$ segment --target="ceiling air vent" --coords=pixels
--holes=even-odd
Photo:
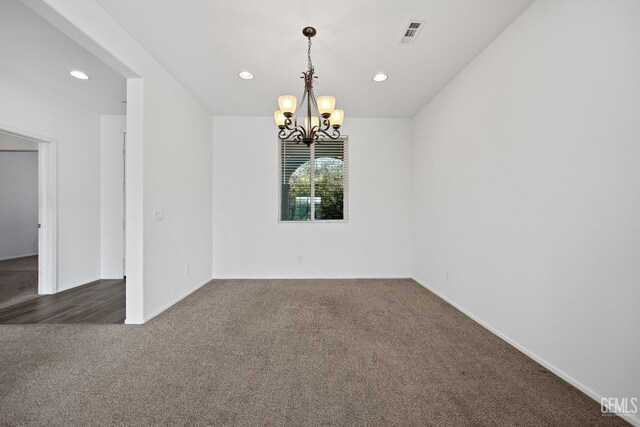
[[[408,24],[404,31],[403,35],[400,41],[401,44],[413,44],[416,39],[420,33],[426,22],[426,20],[411,20]]]

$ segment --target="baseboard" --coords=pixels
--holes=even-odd
[[[33,254],[29,254],[17,256],[8,257],[4,258],[0,258],[0,261],[11,260],[16,259],[30,257],[39,255],[37,254],[39,253],[35,253]]]
[[[175,299],[151,314],[144,317],[144,322],[146,323],[166,310],[177,303],[193,293],[205,285],[211,282],[212,279],[208,279],[207,281],[198,285],[181,296]],[[132,323],[128,323],[125,319],[125,324],[134,324]]]
[[[101,278],[98,280],[123,280],[126,278],[122,274],[114,276],[109,277],[105,277],[106,275],[101,274]]]
[[[425,283],[415,278],[411,278],[417,283],[443,300],[489,331],[553,373],[578,389],[596,401],[600,404],[603,396],[582,383],[536,354],[482,320],[467,310],[432,288]],[[640,419],[638,416],[624,415],[618,415],[626,421],[635,426],[640,427]]]

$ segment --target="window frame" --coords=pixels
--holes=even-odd
[[[277,222],[285,224],[300,223],[314,223],[318,224],[327,223],[349,223],[349,163],[349,136],[343,135],[339,138],[330,142],[334,142],[338,141],[343,143],[343,151],[344,157],[343,162],[344,166],[343,177],[343,219],[329,219],[315,220],[315,203],[311,203],[311,210],[312,214],[310,220],[282,220],[281,216],[282,192],[282,168],[283,162],[281,156],[281,147],[284,142],[278,139],[277,150],[276,156],[278,164],[277,170],[278,190],[278,205]],[[310,146],[310,178],[311,186],[310,199],[314,201],[315,193],[315,183],[314,179],[315,161],[315,143]],[[293,141],[284,141],[288,143]]]

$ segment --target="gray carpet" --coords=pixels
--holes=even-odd
[[[621,418],[601,416],[599,404],[553,375],[411,280],[224,281],[212,282],[144,326],[108,325],[46,325],[0,326],[0,425],[294,425],[413,425],[417,426],[542,425],[623,425]]]
[[[7,307],[33,298],[37,296],[38,286],[38,256],[26,257],[0,261],[0,308]]]

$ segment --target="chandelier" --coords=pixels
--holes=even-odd
[[[278,97],[279,110],[274,112],[274,119],[279,128],[278,137],[281,141],[293,141],[297,143],[302,142],[309,146],[314,143],[329,139],[338,139],[340,135],[339,129],[344,121],[344,111],[340,109],[335,109],[336,99],[332,96],[321,96],[316,99],[313,90],[314,70],[311,58],[311,38],[316,35],[316,29],[312,27],[305,27],[302,32],[304,36],[308,38],[308,70],[302,73],[305,84],[304,91],[300,104],[304,110],[303,114],[304,120],[299,116],[295,116],[297,101],[296,96],[286,95]]]

